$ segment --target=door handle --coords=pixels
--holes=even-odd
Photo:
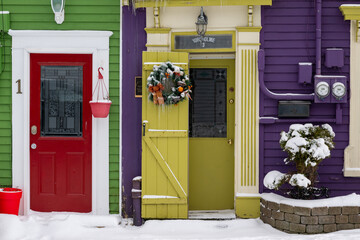
[[[31,149],[36,149],[37,147],[38,146],[34,143],[31,144]]]
[[[233,141],[232,139],[228,139],[227,143],[230,145],[232,145]]]

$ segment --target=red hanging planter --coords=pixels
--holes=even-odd
[[[20,200],[22,196],[22,191],[21,189],[13,188],[0,188],[0,214],[11,214],[18,215]]]
[[[95,87],[93,92],[92,97],[93,100],[89,102],[93,116],[96,118],[105,118],[108,116],[110,108],[112,102],[109,99],[109,94],[104,81],[103,75],[101,74],[100,69],[104,70],[102,69],[104,68],[100,67],[98,69],[98,81]],[[94,95],[97,91],[96,97],[97,97],[95,101],[94,99]]]

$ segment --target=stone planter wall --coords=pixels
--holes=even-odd
[[[268,201],[261,199],[260,218],[264,223],[270,224],[273,227],[282,231],[290,233],[303,233],[312,234],[332,232],[342,230],[360,228],[360,222],[359,207],[352,206],[332,207],[320,207],[312,208],[292,206],[276,202]]]

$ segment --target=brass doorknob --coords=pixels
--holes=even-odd
[[[31,128],[31,133],[32,135],[36,135],[37,133],[37,129],[36,125],[33,125]]]
[[[232,139],[228,139],[228,141],[227,141],[229,145],[232,145]]]

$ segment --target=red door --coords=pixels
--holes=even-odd
[[[30,189],[30,209],[43,212],[56,211],[90,212],[92,208],[91,195],[92,179],[91,175],[92,149],[92,117],[89,103],[91,99],[92,89],[92,55],[88,54],[30,54],[30,61]]]

